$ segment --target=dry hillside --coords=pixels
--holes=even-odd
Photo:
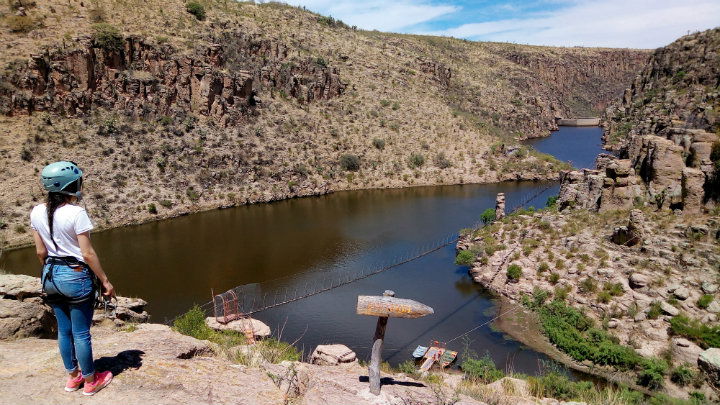
[[[0,5],[0,33],[6,46],[0,49],[0,202],[0,247],[27,243],[26,215],[43,196],[36,177],[45,162],[71,158],[87,170],[86,206],[100,228],[164,218],[203,209],[325,193],[331,190],[551,178],[560,166],[550,158],[512,147],[519,139],[548,135],[556,116],[589,115],[601,110],[630,83],[648,56],[646,51],[601,49],[535,47],[361,31],[333,19],[276,3],[259,4],[217,0],[201,1],[205,14],[202,19],[188,12],[184,0],[130,0],[11,0]]]

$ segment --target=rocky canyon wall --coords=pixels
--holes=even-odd
[[[720,28],[682,37],[666,47],[656,50],[641,73],[624,93],[621,100],[607,109],[605,142],[608,147],[617,151],[618,157],[604,156],[599,159],[597,169],[565,174],[561,191],[561,204],[603,210],[621,208],[626,209],[643,202],[655,204],[660,208],[682,209],[691,212],[697,212],[715,205],[720,194],[720,115],[717,110],[720,106]]]

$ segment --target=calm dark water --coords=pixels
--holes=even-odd
[[[569,162],[576,168],[594,168],[594,162],[597,155],[604,152],[601,141],[602,131],[600,127],[565,127],[560,127],[559,131],[554,131],[550,137],[532,139],[525,142],[527,144],[542,152],[550,154],[561,160]]]
[[[216,293],[241,285],[255,283],[264,292],[279,286],[302,289],[307,285],[320,285],[336,273],[379,266],[477,222],[481,211],[494,206],[495,194],[505,192],[510,208],[549,184],[545,183],[514,182],[501,184],[422,187],[402,189],[356,191],[206,212],[165,221],[106,231],[92,235],[105,269],[120,295],[142,297],[149,302],[148,310],[155,322],[165,321],[185,311],[192,305],[210,301],[212,288]],[[434,308],[435,314],[417,320],[391,319],[388,324],[384,358],[394,364],[407,360],[414,348],[431,340],[448,340],[493,317],[497,309],[490,296],[471,281],[466,267],[454,265],[454,246],[449,246],[420,259],[366,279],[287,305],[261,312],[255,316],[270,325],[274,332],[310,351],[319,343],[342,343],[356,351],[361,358],[368,358],[376,318],[355,315],[356,295],[379,295],[386,289],[393,289],[398,297],[415,299]],[[534,374],[544,356],[493,330],[487,325],[451,345],[452,349],[462,351],[465,345],[479,354],[488,352],[501,368],[510,365],[517,371]],[[9,251],[1,258],[0,267],[13,272],[36,275],[39,271],[33,248]],[[542,151],[576,149],[574,154],[589,160],[589,153],[582,144],[567,142],[556,133],[547,142],[533,146]],[[549,195],[558,193],[556,184],[529,204],[541,207]],[[269,281],[288,276],[295,276],[279,284]]]

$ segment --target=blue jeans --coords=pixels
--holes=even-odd
[[[66,371],[71,372],[77,370],[79,364],[83,377],[91,377],[95,371],[93,359],[90,330],[93,314],[94,299],[89,299],[79,304],[59,303],[51,303],[58,325],[58,341],[59,349]],[[74,269],[68,266],[56,264],[46,264],[43,269],[43,280],[45,280],[50,267],[54,265],[53,277],[54,283],[48,280],[45,285],[47,292],[52,293],[57,290],[66,296],[72,298],[82,297],[90,293],[93,289],[93,283],[89,269],[83,268]]]

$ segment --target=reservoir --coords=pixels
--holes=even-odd
[[[400,260],[421,247],[427,247],[478,222],[481,211],[494,206],[496,193],[506,193],[508,207],[513,207],[533,195],[538,194],[529,205],[543,207],[548,196],[557,194],[558,184],[531,182],[507,182],[496,184],[419,187],[400,189],[348,191],[327,195],[217,210],[141,225],[110,230],[93,234],[95,248],[118,294],[147,300],[152,322],[165,322],[186,311],[194,304],[203,304],[211,300],[211,290],[218,293],[240,285],[252,284],[259,293],[282,289],[292,290],[321,284],[333,276],[362,269],[377,268]],[[435,308],[433,315],[417,319],[389,319],[383,357],[393,365],[407,360],[418,344],[426,345],[430,340],[447,341],[494,317],[497,311],[495,299],[470,279],[465,266],[454,265],[455,249],[452,244],[421,258],[365,279],[289,304],[258,313],[255,317],[268,324],[275,335],[309,353],[319,344],[342,343],[356,351],[362,361],[369,358],[376,319],[354,314],[357,295],[381,295],[385,289],[395,290],[396,297],[414,299]],[[461,352],[467,349],[479,354],[489,353],[501,370],[509,367],[518,372],[536,374],[540,363],[548,358],[508,338],[488,324],[457,340],[448,348]],[[527,142],[534,148],[572,162],[577,167],[590,167],[600,151],[601,128],[562,127],[551,136]],[[39,276],[40,269],[32,247],[5,252],[0,260],[0,267],[9,272]]]

